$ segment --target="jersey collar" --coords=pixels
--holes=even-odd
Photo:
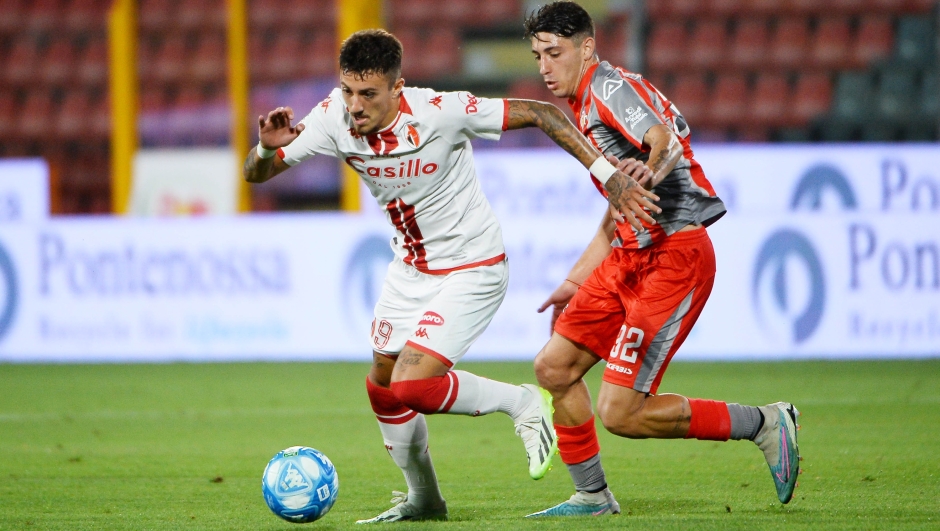
[[[395,119],[390,125],[376,133],[374,133],[380,135],[392,131],[399,122],[402,114],[414,115],[406,99],[403,91],[399,96],[399,108]]]
[[[585,72],[581,80],[575,97],[568,100],[569,105],[576,116],[578,116],[586,101],[587,92],[599,63],[593,63]]]

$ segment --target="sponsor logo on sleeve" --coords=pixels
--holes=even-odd
[[[438,109],[442,109],[441,105],[442,101],[442,95],[438,94],[429,100],[429,104],[430,104],[438,108]]]
[[[328,109],[328,108],[331,103],[331,96],[329,96],[318,105],[323,109],[324,114]]]
[[[644,110],[638,106],[639,107],[628,107],[626,110],[627,119],[629,123],[630,129],[633,130],[638,123],[644,118],[648,116],[648,113],[644,112]]]
[[[603,98],[605,101],[608,100],[611,95],[619,89],[621,88],[624,83],[623,79],[609,79],[605,81],[603,87]]]
[[[474,114],[478,112],[478,107],[476,106],[480,103],[480,99],[475,96],[471,93],[467,92],[462,92],[457,95],[460,101],[465,104],[465,113],[469,115],[470,114]]]

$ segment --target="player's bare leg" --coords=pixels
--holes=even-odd
[[[768,463],[779,499],[783,503],[788,503],[792,497],[799,471],[799,456],[796,433],[799,413],[792,404],[782,402],[758,407],[709,400],[691,399],[675,394],[651,395],[603,381],[598,400],[598,410],[603,424],[611,433],[630,438],[694,438],[702,440],[750,440],[755,442],[763,452]]]
[[[528,517],[617,514],[621,509],[607,486],[606,479],[601,462],[589,391],[582,376],[601,359],[557,333],[549,341],[535,359],[535,371],[540,385],[552,394],[555,408],[554,419],[561,457],[568,469],[576,488],[576,493],[568,500],[543,511],[533,513]]]
[[[516,434],[522,438],[529,461],[529,474],[534,479],[541,479],[550,467],[552,455],[557,451],[557,442],[551,419],[551,397],[534,385],[517,386],[481,377],[465,371],[455,370],[435,356],[427,354],[409,344],[400,354],[392,374],[391,390],[404,404],[416,411],[428,414],[443,413],[479,416],[497,412],[505,413],[512,419],[516,427]]]

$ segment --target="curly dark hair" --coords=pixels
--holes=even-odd
[[[401,42],[393,35],[383,29],[371,29],[355,32],[343,42],[340,48],[339,61],[340,71],[345,74],[352,74],[358,79],[375,74],[387,77],[391,86],[400,77],[403,48]]]
[[[570,38],[576,41],[583,41],[586,37],[595,37],[595,28],[593,20],[584,8],[572,1],[556,1],[540,7],[537,11],[533,11],[524,21],[525,37],[530,38],[541,32],[549,33],[566,38]]]

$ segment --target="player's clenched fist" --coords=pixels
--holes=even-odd
[[[299,123],[295,126],[291,126],[291,122],[294,117],[293,111],[291,107],[280,107],[268,113],[267,117],[259,116],[258,120],[259,124],[259,139],[262,147],[273,150],[286,146],[299,136],[304,129],[304,124]]]

